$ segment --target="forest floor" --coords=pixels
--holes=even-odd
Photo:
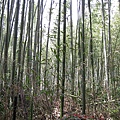
[[[96,107],[97,110],[95,112],[93,106],[89,104],[86,105],[86,115],[82,115],[82,107],[77,100],[73,99],[72,98],[67,96],[66,98],[65,96],[64,105],[64,115],[62,119],[60,119],[60,102],[61,104],[60,100],[55,100],[57,99],[52,100],[48,99],[50,100],[45,99],[45,95],[42,100],[40,97],[38,100],[38,101],[43,104],[39,105],[41,106],[42,113],[41,115],[39,114],[38,116],[36,115],[37,117],[39,116],[40,118],[35,118],[35,120],[120,120],[120,111],[116,109],[117,107],[117,105],[115,109],[115,105],[112,103],[110,107],[113,109],[109,110],[107,109],[108,107],[106,104],[102,105]],[[113,108],[114,105],[114,110]],[[53,102],[50,102],[51,101]]]
[[[84,115],[82,115],[82,107],[80,101],[76,100],[78,99],[73,99],[70,97],[69,96],[65,97],[64,106],[64,114],[63,118],[60,118],[60,105],[61,101],[54,98],[53,96],[48,98],[45,94],[43,94],[32,98],[32,105],[30,98],[24,97],[26,98],[20,101],[22,102],[17,105],[17,119],[15,120],[29,120],[27,119],[34,120],[120,120],[120,109],[117,108],[120,108],[116,105],[115,107],[115,103],[110,104],[111,109],[108,110],[108,106],[106,104],[102,104],[102,102],[100,105],[96,106],[96,111],[94,111],[93,106],[89,104],[86,105],[86,114]],[[4,107],[3,110],[1,108],[0,113],[0,120],[4,120],[4,117],[6,117],[6,119],[5,120],[11,120],[13,115],[13,112],[11,108],[6,108],[6,113],[2,112],[4,111]],[[7,105],[6,104],[5,101],[3,106]],[[2,108],[1,105],[0,107]],[[2,104],[2,101],[1,102]]]

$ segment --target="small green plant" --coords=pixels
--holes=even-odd
[[[110,114],[111,118],[116,119],[114,120],[119,120],[120,116],[120,112],[119,108],[118,108],[111,110]]]

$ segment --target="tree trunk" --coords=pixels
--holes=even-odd
[[[59,61],[60,57],[60,28],[61,14],[61,0],[59,0],[59,14],[58,18],[59,16],[58,21],[58,32],[57,45],[57,99],[59,96],[59,75],[60,69],[59,71],[60,67],[60,59]]]
[[[64,0],[64,16],[63,20],[64,18],[63,31],[63,63],[62,76],[62,85],[61,98],[61,108],[60,113],[61,111],[60,117],[62,118],[63,117],[64,103],[64,94],[65,80],[65,76],[66,66],[65,62],[66,64],[66,0]]]
[[[85,13],[85,0],[82,0],[82,114],[85,114],[86,106],[86,100],[85,96],[86,92],[86,88],[84,87],[86,87],[85,74],[85,27],[84,29],[85,23],[84,19]]]

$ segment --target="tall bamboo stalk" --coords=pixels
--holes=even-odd
[[[85,62],[85,27],[84,29],[85,23],[85,19],[84,21],[85,15],[85,0],[82,0],[82,114],[85,114],[86,106],[86,97],[85,99],[86,95],[86,87],[85,74],[85,65],[86,67]]]
[[[66,76],[65,78],[66,68],[66,63],[65,65],[66,61],[66,0],[64,0],[64,16],[63,21],[64,19],[63,30],[63,63],[62,76],[62,85],[61,98],[61,111],[60,109],[61,115],[60,113],[61,119],[63,117],[64,103],[64,90],[65,84],[65,80]]]

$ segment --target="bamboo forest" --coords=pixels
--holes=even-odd
[[[120,53],[120,0],[0,0],[0,120],[120,120]]]

